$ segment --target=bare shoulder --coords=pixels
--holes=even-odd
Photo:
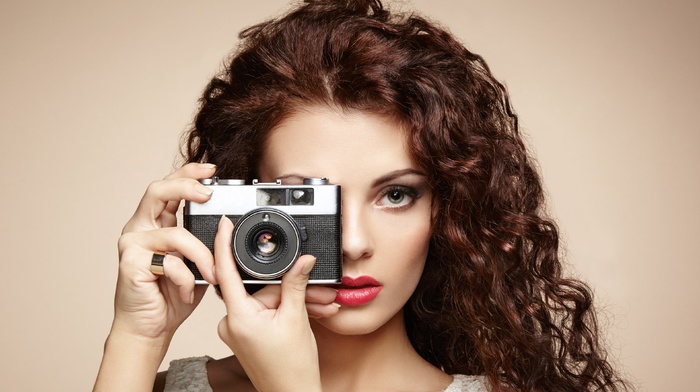
[[[210,385],[214,392],[226,392],[230,391],[241,392],[256,392],[256,391],[239,362],[235,356],[231,356],[222,359],[212,360],[207,363],[207,371]]]
[[[154,384],[153,388],[153,392],[163,392],[165,387],[165,382],[167,374],[167,371],[163,371],[165,372],[161,372],[157,373]]]

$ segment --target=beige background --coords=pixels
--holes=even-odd
[[[177,155],[178,137],[191,119],[199,92],[234,44],[239,30],[285,9],[285,0],[240,3],[233,1],[64,1],[38,0],[19,2],[0,2],[0,118],[2,283],[0,287],[0,391],[75,391],[91,389],[110,321],[117,260],[115,243],[123,223],[128,219],[148,182],[168,174]],[[497,77],[506,82],[543,172],[553,212],[560,223],[571,269],[594,286],[611,347],[610,353],[643,391],[697,390],[696,360],[700,342],[697,336],[700,262],[697,252],[700,192],[698,108],[700,104],[700,23],[700,7],[692,1],[595,0],[591,1],[459,1],[417,0],[399,6],[414,7],[446,25],[488,61]],[[165,362],[176,357],[207,354],[221,357],[229,351],[218,340],[215,330],[224,308],[212,294],[178,333]]]

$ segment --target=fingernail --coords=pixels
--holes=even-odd
[[[195,186],[195,190],[198,192],[207,196],[210,196],[213,192],[213,190],[209,188],[198,182],[197,182]]]
[[[316,262],[316,258],[314,256],[314,258],[307,261],[302,270],[302,274],[308,276],[313,268]]]
[[[341,306],[341,305],[335,302],[334,301],[331,305],[337,308],[340,308]]]
[[[215,169],[216,167],[216,165],[211,163],[201,163],[200,166],[201,168],[206,169]]]
[[[189,304],[193,304],[194,303],[195,295],[194,291],[193,291],[190,296],[190,299]]]
[[[227,219],[225,215],[222,215],[218,225],[219,229],[220,229],[223,224],[225,219]]]

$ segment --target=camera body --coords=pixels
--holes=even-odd
[[[261,183],[254,179],[253,185],[245,185],[244,180],[228,179],[212,178],[199,181],[214,191],[209,201],[202,203],[186,201],[184,211],[184,227],[204,243],[212,252],[219,221],[224,214],[234,223],[231,247],[243,282],[247,284],[280,284],[282,275],[289,270],[300,255],[309,253],[318,259],[310,274],[309,284],[326,284],[339,283],[342,277],[341,215],[340,186],[329,184],[325,178],[305,178],[302,185],[283,185],[279,179],[274,183]],[[195,276],[196,283],[206,283],[193,262],[185,259],[185,263]]]

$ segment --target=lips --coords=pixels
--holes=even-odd
[[[355,278],[344,276],[341,281],[341,285],[337,287],[338,291],[335,301],[342,306],[361,306],[373,300],[379,293],[382,290],[383,286],[373,278],[369,276],[362,276]]]

